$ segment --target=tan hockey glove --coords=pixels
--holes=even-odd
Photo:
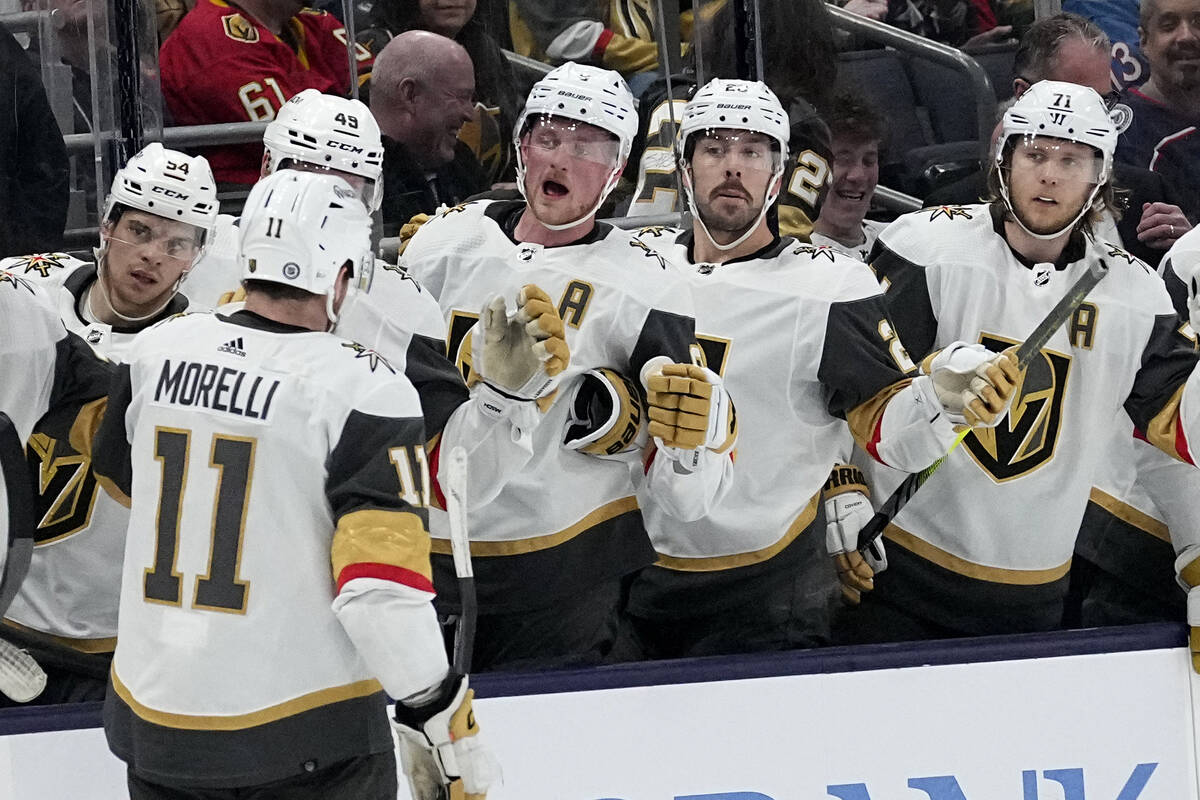
[[[660,446],[682,450],[711,449],[719,453],[727,452],[735,446],[737,435],[736,414],[732,403],[720,377],[709,369],[689,364],[666,364],[658,370],[649,374],[646,380],[650,435],[654,437]]]
[[[995,427],[1006,414],[1013,398],[1020,376],[1013,350],[997,355],[979,344],[956,342],[928,356],[922,362],[922,370],[930,380],[938,401],[952,422],[973,427]]]
[[[499,778],[499,767],[494,757],[480,738],[472,706],[474,692],[468,688],[468,676],[451,672],[439,689],[438,695],[432,702],[412,708],[399,701],[396,705],[393,727],[398,737],[401,762],[414,800],[438,800],[446,796],[468,800],[485,800],[488,788]]]
[[[1190,628],[1189,640],[1193,669],[1200,675],[1200,545],[1189,545],[1179,554],[1175,563],[1177,582],[1187,593],[1187,621]]]
[[[856,466],[840,464],[834,467],[823,490],[826,518],[826,539],[827,551],[834,559],[844,599],[851,605],[857,605],[861,600],[861,594],[874,588],[873,577],[887,568],[887,564],[881,540],[878,546],[880,558],[865,558],[857,549],[858,533],[873,517],[874,512],[869,499],[870,493],[862,473]]]
[[[509,316],[504,298],[497,295],[482,309],[479,324],[483,334],[472,336],[472,360],[474,368],[485,382],[507,395],[520,399],[537,399],[551,394],[555,389],[559,378],[568,365],[570,357],[563,324],[547,294],[537,286],[530,284],[522,288],[518,295],[516,312]]]
[[[398,255],[403,253],[412,238],[420,228],[424,224],[432,218],[432,215],[421,213],[413,216],[408,222],[401,226],[398,234],[400,242],[398,248]]]

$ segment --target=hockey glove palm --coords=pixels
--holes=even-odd
[[[581,378],[571,400],[564,443],[567,448],[591,455],[605,457],[639,449],[645,444],[645,408],[641,395],[631,381],[611,369],[600,368],[587,371]]]
[[[995,354],[979,344],[956,342],[924,359],[921,367],[931,380],[937,398],[951,421],[973,427],[995,427],[1006,414],[1019,381],[1019,373],[1014,356],[1010,353]]]
[[[546,293],[532,283],[522,288],[518,296],[516,312],[509,316],[503,296],[496,296],[483,308],[479,322],[483,336],[473,336],[473,365],[484,381],[508,395],[521,399],[537,399],[551,394],[569,362],[569,350],[562,321]]]
[[[736,442],[737,433],[736,416],[732,403],[720,377],[709,369],[689,364],[666,364],[647,377],[647,403],[649,407],[649,432],[661,447],[689,450],[707,448],[722,453],[731,449]]]
[[[866,557],[856,549],[859,532],[875,514],[869,500],[869,491],[861,471],[851,465],[836,465],[825,486],[826,538],[827,551],[834,559],[844,599],[854,606],[861,601],[861,593],[874,589],[873,577],[887,567],[882,541],[878,541],[877,554],[868,549]]]
[[[426,705],[411,707],[397,702],[393,727],[399,738],[401,760],[414,800],[436,800],[444,796],[462,797],[466,800],[485,800],[488,788],[499,776],[498,765],[488,748],[481,742],[472,707],[474,692],[468,689],[468,676],[451,673],[442,685],[438,698]],[[452,788],[457,781],[461,781],[461,787]]]

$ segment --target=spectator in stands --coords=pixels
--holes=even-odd
[[[826,117],[830,130],[833,150],[832,181],[811,236],[811,242],[816,245],[826,245],[851,257],[865,262],[884,223],[865,219],[879,178],[879,162],[881,146],[886,137],[885,122],[879,111],[857,92],[845,91],[835,95],[834,104]]]
[[[1152,170],[1168,177],[1188,195],[1186,210],[1194,219],[1200,211],[1200,93],[1200,0],[1141,0],[1139,33],[1143,52],[1150,65],[1150,79],[1139,88],[1126,89],[1121,100],[1133,110],[1133,120],[1120,137],[1116,157],[1121,162]],[[1177,225],[1175,233],[1182,234]]]
[[[58,26],[54,32],[61,62],[70,68],[72,79],[72,91],[74,106],[74,117],[73,130],[66,132],[82,133],[91,131],[91,92],[89,42],[87,27],[89,2],[71,2],[67,0],[50,0],[48,7],[56,16]],[[40,60],[40,43],[37,37],[31,37],[29,52],[31,58],[36,62]],[[47,7],[36,0],[22,0],[23,11],[36,11]]]
[[[1010,25],[998,25],[995,12],[989,0],[889,0],[885,22],[928,38],[966,50],[1004,40],[1013,31]]]
[[[0,26],[0,97],[6,110],[0,117],[0,221],[0,257],[61,248],[67,213],[69,167],[61,133],[46,97],[39,70],[28,58],[12,34]]]
[[[346,31],[334,16],[304,7],[301,0],[242,0],[235,6],[220,0],[199,0],[162,46],[160,57],[163,97],[176,125],[270,120],[288,98],[306,88],[347,97],[351,88]],[[219,184],[253,185],[258,179],[263,152],[261,142],[204,149]],[[369,78],[373,57],[362,45],[355,45],[359,85]]]
[[[1092,22],[1076,14],[1060,13],[1039,21],[1031,27],[1019,45],[1014,62],[1013,94],[1019,98],[1035,82],[1046,79],[1064,81],[1092,87],[1111,106],[1119,98],[1112,86],[1109,65],[1110,39]],[[1118,221],[1105,221],[1102,235],[1114,239],[1113,232],[1127,250],[1155,267],[1166,250],[1191,227],[1179,204],[1180,198],[1170,181],[1143,168],[1115,163],[1113,181],[1121,196],[1119,200],[1125,212]],[[981,171],[958,182],[934,191],[925,198],[927,205],[958,205],[979,202],[986,194],[985,173]]]
[[[378,55],[372,84],[371,109],[384,136],[384,196],[382,208],[385,236],[395,236],[402,225],[415,215],[433,213],[441,204],[454,205],[489,187],[482,168],[468,146],[457,138],[463,125],[474,117],[474,80],[471,60],[465,48],[445,36],[425,31],[408,31],[391,40]]]
[[[455,40],[465,48],[473,63],[476,101],[474,118],[460,131],[460,137],[470,145],[477,158],[484,166],[490,182],[513,179],[512,128],[522,104],[512,70],[498,43],[475,15],[476,1],[472,0],[370,0],[366,3],[355,3],[357,39],[377,55],[393,37],[409,30],[428,30]]]
[[[652,0],[610,0],[606,3],[596,2],[582,3],[577,0],[513,0],[510,4],[510,31],[516,53],[555,64],[566,61],[587,62],[618,71],[626,78],[635,97],[655,78],[653,72],[658,66],[658,49],[654,31],[657,3]],[[680,2],[680,23],[681,47],[686,48],[692,38],[695,13],[691,5]],[[697,0],[701,16],[708,15],[727,4],[727,0]]]

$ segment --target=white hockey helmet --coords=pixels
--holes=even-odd
[[[682,178],[691,214],[714,246],[723,252],[734,249],[752,235],[777,199],[782,189],[781,176],[787,159],[790,136],[790,120],[777,95],[762,81],[714,78],[696,91],[684,108],[677,138]],[[779,154],[772,164],[772,173],[762,208],[756,221],[738,238],[727,244],[718,243],[712,236],[695,203],[688,145],[690,138],[696,134],[719,129],[732,129],[758,133],[768,136],[778,144]]]
[[[1004,113],[1000,135],[996,141],[995,162],[1000,166],[1004,156],[1006,142],[1013,137],[1051,137],[1088,145],[1095,149],[1102,158],[1102,168],[1097,177],[1100,184],[1109,177],[1119,132],[1103,100],[1092,88],[1068,82],[1044,80],[1033,85]]]
[[[292,286],[313,294],[325,296],[327,314],[332,324],[338,321],[333,302],[340,267],[351,262],[351,286],[367,291],[374,271],[370,242],[371,218],[352,187],[340,176],[283,169],[260,180],[251,190],[241,216],[238,258],[244,280],[262,280]]]
[[[598,201],[591,212],[570,223],[545,226],[555,231],[572,227],[597,211],[619,180],[623,166],[631,151],[639,126],[635,102],[627,83],[617,72],[588,65],[567,62],[553,70],[535,84],[528,95],[525,107],[514,128],[514,142],[518,191],[525,197],[525,167],[521,147],[521,138],[528,124],[536,118],[546,116],[558,117],[592,125],[613,134],[619,142],[618,157]]]
[[[786,160],[790,135],[789,117],[775,93],[763,82],[715,78],[697,90],[684,107],[678,135],[681,153],[685,151],[688,138],[698,132],[714,129],[744,130],[765,134],[780,144],[782,160]]]
[[[201,245],[212,235],[219,209],[215,181],[207,160],[201,156],[191,156],[167,148],[156,142],[148,145],[132,157],[114,176],[102,219],[106,222],[111,221],[114,210],[118,205],[193,225],[201,231]]]
[[[360,197],[372,213],[378,210],[382,199],[382,179],[383,147],[380,129],[368,107],[360,101],[322,93],[309,87],[288,100],[267,127],[263,139],[265,147],[264,174],[269,175],[286,166],[289,160],[360,176],[367,181]]]
[[[1002,198],[1018,225],[1035,238],[1051,239],[1074,227],[1092,206],[1098,193],[1110,176],[1119,130],[1101,96],[1092,88],[1068,82],[1044,80],[1031,86],[1004,114],[995,147],[994,160],[998,174]],[[1008,186],[1007,168],[1004,163],[1017,137],[1029,140],[1045,137],[1088,145],[1097,153],[1096,165],[1087,175],[1087,180],[1094,183],[1094,187],[1077,215],[1065,227],[1053,233],[1039,234],[1029,229],[1013,207]]]

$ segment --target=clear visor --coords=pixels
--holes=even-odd
[[[379,185],[376,181],[366,177],[335,168],[294,159],[285,159],[279,164],[279,169],[291,169],[304,172],[333,175],[341,178],[347,182],[355,192],[359,199],[368,210],[373,212],[377,207],[379,191]]]
[[[124,225],[108,227],[107,239],[109,242],[187,264],[191,264],[200,254],[203,246],[204,232],[198,227],[165,220],[162,227],[146,225],[142,221],[129,219]]]
[[[781,169],[782,157],[778,143],[772,138],[763,133],[725,129],[709,129],[693,134],[695,145],[691,157],[693,168],[716,167],[731,168],[739,170],[755,170],[773,174]]]
[[[1023,136],[1015,140],[1011,156],[1010,169],[1033,172],[1040,178],[1049,179],[1065,183],[1100,184],[1104,176],[1104,160],[1091,146],[1056,138],[1029,136]]]
[[[369,293],[373,281],[375,266],[375,260],[373,252],[367,252],[361,260],[359,270],[353,279],[352,284],[359,292],[365,293]]]
[[[549,153],[561,154],[575,159],[608,166],[616,166],[620,152],[620,143],[614,135],[594,125],[562,118],[542,116],[530,121],[522,138],[522,145]]]

